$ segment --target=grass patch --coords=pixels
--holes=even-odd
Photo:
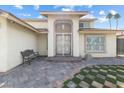
[[[110,69],[109,68],[108,66],[101,66],[101,69],[106,70]]]
[[[90,71],[92,72],[88,73],[94,76],[96,76],[98,74],[95,72]]]
[[[117,73],[114,71],[108,71],[108,75],[109,74],[116,76]]]
[[[99,74],[106,76],[108,74],[106,72],[100,71]]]
[[[117,76],[117,81],[124,82],[124,78]]]
[[[71,79],[68,80],[63,83],[64,84],[63,88],[67,88],[67,85],[70,80],[71,82]]]
[[[88,74],[89,70],[85,69],[81,69],[83,70],[80,70],[80,74],[83,75],[84,75]]]
[[[89,84],[91,84],[93,80],[92,80],[88,78],[84,78],[83,80]]]
[[[90,84],[90,87],[94,88],[92,87],[95,87],[91,85],[94,80],[95,81],[98,82],[102,84],[103,84],[104,87],[107,87],[104,85],[105,81],[105,80],[110,82],[116,85],[117,85],[117,81],[123,82],[124,84],[124,65],[113,65],[111,66],[103,65],[101,66],[97,66],[87,67],[80,70],[80,72],[75,74],[73,78],[68,80],[63,83],[65,85],[62,87],[67,87],[68,82],[71,81],[73,81],[76,85],[77,83],[77,88],[81,88],[79,85],[80,82],[83,81],[88,82],[86,83]],[[85,79],[81,80],[75,76],[79,74],[84,76],[84,78]],[[113,76],[113,77],[111,76],[112,74]],[[118,85],[117,87],[119,87]]]
[[[115,84],[116,84],[116,80],[112,78],[106,77],[106,81],[107,80]]]
[[[96,81],[100,83],[104,84],[105,80],[98,77],[96,77],[95,80]]]
[[[109,69],[114,70],[118,69],[117,68],[116,66],[109,66]]]
[[[72,80],[74,83],[78,84],[82,81],[78,78],[74,77]]]
[[[124,66],[123,65],[119,65],[118,67],[117,65],[117,69],[119,69],[124,70]]]
[[[124,75],[124,72],[117,70],[117,73],[120,74]],[[123,71],[124,71],[124,70],[123,69]]]

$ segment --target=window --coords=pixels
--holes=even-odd
[[[101,35],[87,35],[86,38],[86,52],[105,52],[105,36]]]
[[[79,23],[79,28],[90,28],[90,23],[88,22],[83,22]]]
[[[84,27],[84,23],[79,23],[79,28],[83,28]]]

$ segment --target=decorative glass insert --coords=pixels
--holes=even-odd
[[[105,52],[105,36],[101,35],[87,35],[86,38],[86,52]]]

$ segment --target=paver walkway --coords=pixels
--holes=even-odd
[[[27,87],[25,88],[40,87],[40,88],[47,87],[45,88],[54,87],[61,87],[63,80],[65,80],[71,77],[82,68],[87,67],[85,66],[96,65],[103,65],[101,64],[108,65],[119,65],[124,64],[124,58],[104,58],[94,59],[86,61],[82,60],[82,62],[51,62],[47,62],[45,59],[41,58],[33,61],[31,65],[26,64],[22,65],[21,65],[17,67],[12,70],[8,71],[7,73],[1,74],[0,75],[0,84],[3,84],[4,86],[2,87],[13,87],[20,88]],[[4,84],[5,82],[5,85]]]

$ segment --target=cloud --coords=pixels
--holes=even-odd
[[[97,22],[101,23],[106,22],[109,20],[105,18],[107,17],[105,16],[101,16],[103,17],[99,17]]]
[[[40,6],[38,5],[34,5],[34,9],[37,10],[39,10]]]
[[[40,15],[36,18],[42,19],[46,19],[46,17]]]
[[[93,14],[95,12],[96,11],[91,11],[89,12]]]
[[[88,5],[88,8],[92,8],[94,6],[92,5]]]
[[[15,5],[14,7],[21,10],[23,9],[23,6],[21,5]]]
[[[57,5],[53,7],[56,9],[57,8],[74,8],[76,6],[74,5]]]
[[[62,8],[61,11],[75,11],[73,9],[69,8]]]
[[[103,16],[104,14],[105,16],[105,11],[104,10],[100,10],[99,15]]]
[[[30,17],[32,15],[30,14],[25,13],[21,13],[18,15],[26,17]]]
[[[80,18],[83,19],[92,19],[96,18],[94,15],[90,14],[87,15]]]
[[[114,10],[109,10],[109,14],[110,12],[113,16],[114,15],[118,12]]]
[[[61,8],[61,11],[74,11],[76,6],[74,5],[56,5],[55,7],[54,5],[54,9],[59,8]]]

